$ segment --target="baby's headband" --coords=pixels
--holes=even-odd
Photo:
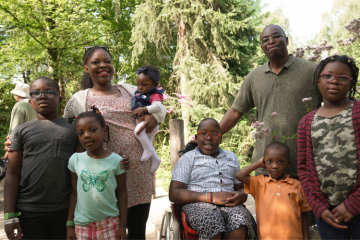
[[[160,80],[160,74],[156,72],[153,71],[147,67],[143,67],[145,68],[141,68],[137,69],[135,73],[138,74],[142,73],[148,76],[153,80],[158,83]]]

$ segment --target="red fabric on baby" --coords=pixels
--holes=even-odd
[[[163,97],[162,94],[156,93],[152,94],[151,94],[149,102],[152,103],[155,101],[159,101],[161,102],[163,101]]]

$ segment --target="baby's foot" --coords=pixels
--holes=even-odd
[[[154,152],[149,150],[144,150],[140,160],[143,161],[149,160],[153,155]]]
[[[151,173],[155,173],[158,168],[159,168],[161,161],[161,160],[156,153],[154,153],[151,158],[151,166],[150,171]]]

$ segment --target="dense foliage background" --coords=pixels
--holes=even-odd
[[[135,84],[135,70],[142,65],[149,64],[156,65],[161,71],[162,78],[160,83],[164,87],[169,98],[164,101],[168,111],[166,120],[162,125],[156,139],[157,150],[163,161],[157,175],[160,185],[167,187],[170,179],[169,144],[168,124],[170,119],[183,118],[186,124],[186,142],[194,132],[200,120],[206,117],[212,117],[220,121],[231,105],[244,77],[253,69],[268,61],[260,49],[259,38],[260,33],[265,26],[272,23],[281,25],[290,39],[289,52],[300,51],[291,37],[291,28],[281,9],[262,13],[260,0],[175,0],[171,1],[157,0],[48,0],[0,0],[0,142],[4,142],[7,135],[10,114],[15,101],[10,93],[16,82],[30,83],[39,76],[46,75],[58,81],[64,101],[59,111],[61,115],[68,99],[79,90],[83,67],[82,59],[85,45],[108,45],[113,56],[115,70],[114,83],[125,82]],[[309,46],[326,39],[336,51],[350,55],[360,61],[359,34],[344,27],[352,20],[360,17],[360,4],[358,0],[341,1],[335,0],[332,12],[323,16],[323,26],[318,35],[310,41]],[[244,117],[234,129],[224,136],[222,147],[235,152],[239,157],[241,166],[248,164],[254,143],[251,124],[256,118],[256,108]],[[310,47],[308,52],[299,57],[308,57],[312,55]],[[331,54],[323,49],[321,57]],[[1,146],[0,155],[4,154]]]

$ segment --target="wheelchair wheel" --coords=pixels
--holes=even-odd
[[[248,239],[251,240],[258,240],[257,231],[257,225],[255,219],[254,220],[253,216],[251,216],[252,220],[252,229],[250,230]]]
[[[171,211],[166,211],[163,216],[162,220],[161,225],[159,236],[159,240],[163,240],[163,239],[167,240],[171,240],[173,239],[175,240],[175,238],[173,238],[173,231],[174,219],[176,220],[173,215]],[[178,223],[177,225],[177,230],[178,228]],[[179,239],[178,237],[177,240]]]

